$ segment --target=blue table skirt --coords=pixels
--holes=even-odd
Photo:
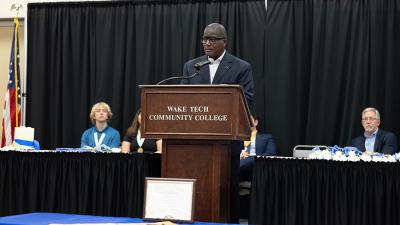
[[[58,224],[86,223],[143,223],[143,219],[124,217],[106,217],[102,216],[80,215],[72,214],[50,213],[30,213],[28,214],[23,214],[10,216],[0,217],[0,225],[45,225],[57,223]],[[192,224],[194,225],[219,224],[217,223],[209,223],[197,222]]]

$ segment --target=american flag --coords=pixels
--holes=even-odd
[[[2,125],[2,140],[1,147],[12,144],[14,137],[14,128],[20,126],[21,120],[21,100],[20,77],[19,52],[19,43],[18,32],[19,22],[17,18],[14,18],[14,30],[12,40],[11,54],[10,58],[9,73],[9,79],[7,89],[5,96],[5,100],[4,107]]]

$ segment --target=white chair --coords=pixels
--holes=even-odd
[[[330,148],[329,147],[324,145],[296,145],[293,149],[293,157],[300,158],[305,158],[309,156],[312,152],[313,149],[317,147],[321,150],[325,150]]]

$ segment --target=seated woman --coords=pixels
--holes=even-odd
[[[92,108],[89,116],[94,126],[88,129],[82,134],[81,141],[81,147],[93,147],[91,148],[102,146],[100,145],[105,145],[110,148],[118,148],[120,145],[120,135],[118,131],[113,128],[108,124],[112,117],[112,113],[110,107],[106,102],[100,102],[95,104]]]
[[[145,152],[152,153],[161,153],[162,149],[162,141],[161,139],[157,140],[153,139],[146,139],[141,137],[140,127],[141,121],[141,113],[140,108],[137,112],[131,125],[127,130],[122,142],[121,148],[121,152],[123,153],[136,152],[141,153]]]
[[[257,129],[258,121],[256,117],[252,115],[251,120],[253,125],[251,128],[252,133],[251,134],[251,139],[247,141],[244,141],[244,148],[240,155],[240,181],[251,181],[252,177],[252,172],[253,166],[255,162],[255,156],[273,156],[277,154],[277,148],[275,140],[271,134],[263,133],[259,133]]]

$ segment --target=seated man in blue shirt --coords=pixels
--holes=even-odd
[[[111,127],[108,123],[112,117],[112,113],[110,108],[108,104],[104,102],[99,102],[94,105],[91,110],[90,114],[90,118],[94,126],[88,129],[82,134],[81,141],[81,147],[92,147],[90,148],[98,147],[102,145],[111,148],[118,148],[120,145],[120,135],[118,131]]]
[[[244,148],[240,155],[240,181],[251,181],[252,177],[252,170],[255,160],[255,156],[272,156],[277,154],[277,149],[275,141],[271,134],[266,134],[258,133],[257,129],[258,121],[253,115],[251,118],[253,125],[251,128],[252,133],[251,136],[251,140],[247,141],[244,141]]]
[[[393,133],[379,129],[380,121],[380,114],[377,109],[372,107],[368,107],[362,111],[362,118],[361,122],[364,129],[364,134],[357,137],[352,140],[352,145],[361,151],[365,152],[377,152],[387,154],[393,154],[398,151],[397,138]]]

